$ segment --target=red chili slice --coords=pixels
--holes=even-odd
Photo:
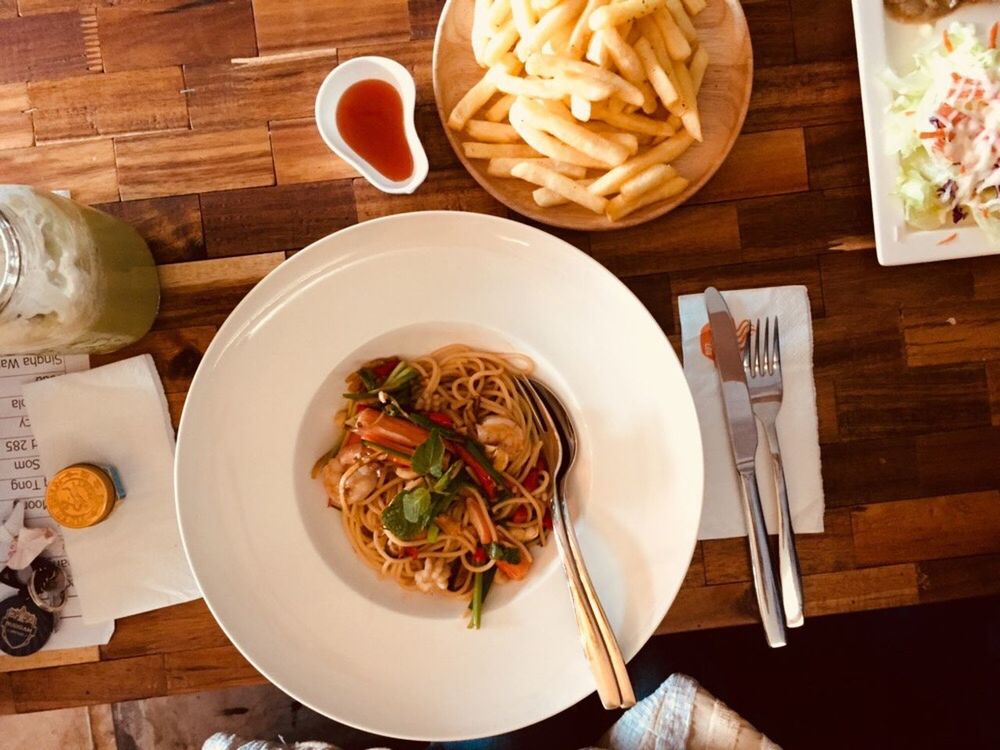
[[[454,426],[453,422],[450,416],[442,412],[426,412],[425,415],[429,420],[442,427],[450,429]]]
[[[399,358],[393,357],[385,360],[372,368],[372,371],[381,384],[392,372],[400,362]]]

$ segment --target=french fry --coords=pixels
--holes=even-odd
[[[537,152],[534,156],[542,155],[563,162],[589,168],[607,169],[607,165],[567,145],[547,133],[532,127],[525,122],[523,118],[518,116],[515,105],[510,114],[510,123],[518,132],[525,143]]]
[[[541,13],[551,8],[561,0],[531,0],[531,6],[536,13]]]
[[[565,51],[566,55],[574,59],[579,59],[583,57],[593,33],[589,25],[589,15],[597,8],[606,4],[610,0],[587,0],[587,3],[577,20],[571,32],[569,43]]]
[[[512,19],[508,18],[504,24],[489,38],[483,51],[483,63],[487,66],[491,66],[498,64],[517,42],[518,34],[517,30]]]
[[[683,110],[680,116],[686,130],[699,142],[703,140],[700,116],[698,111],[696,94],[690,74],[683,62],[677,62],[673,69],[678,84]]]
[[[572,31],[571,25],[565,25],[556,30],[556,31],[543,46],[542,51],[549,54],[563,54],[569,44]]]
[[[648,115],[655,113],[659,105],[659,101],[655,91],[648,80],[643,80],[639,85],[640,90],[643,92],[644,100],[642,107],[643,112]]]
[[[688,132],[681,132],[660,143],[599,177],[587,188],[596,194],[605,196],[619,191],[624,182],[633,177],[646,168],[654,164],[672,162],[691,146],[693,139]]]
[[[596,10],[590,15],[589,22],[591,29],[595,31],[612,26],[617,26],[630,20],[648,15],[664,4],[665,0],[619,0],[611,5],[604,6]]]
[[[706,6],[706,0],[683,0],[683,3],[688,13],[692,16],[698,15]]]
[[[614,96],[605,102],[607,109],[612,112],[617,113],[623,112],[625,104],[619,97]]]
[[[491,122],[502,122],[507,117],[510,107],[516,99],[513,95],[507,94],[503,94],[500,98],[486,109],[483,113],[483,118]]]
[[[529,145],[523,144],[504,144],[467,141],[462,143],[463,152],[467,158],[474,159],[516,158],[523,159],[540,157],[539,153]]]
[[[512,169],[513,176],[546,188],[561,195],[571,201],[583,206],[596,213],[603,213],[608,203],[607,199],[592,193],[585,187],[575,182],[571,179],[550,169],[528,162],[522,162]]]
[[[621,112],[613,112],[605,106],[598,104],[592,110],[592,116],[601,121],[631,132],[655,136],[671,136],[677,131],[665,121],[651,118],[636,114],[628,114]]]
[[[487,23],[492,32],[496,33],[511,15],[511,9],[510,0],[493,0],[491,5],[487,14]]]
[[[562,83],[551,79],[531,78],[524,78],[512,75],[495,66],[486,74],[498,91],[517,96],[526,96],[534,98],[553,99],[562,99],[566,94],[566,90]]]
[[[668,53],[672,60],[686,61],[693,53],[690,45],[679,28],[673,17],[665,7],[660,7],[651,16],[665,42]]]
[[[530,55],[541,50],[543,46],[560,28],[571,25],[573,21],[583,8],[586,0],[563,0],[563,2],[551,8],[531,29],[527,34],[522,34],[522,38],[515,47],[515,53],[523,62]]]
[[[615,26],[602,30],[602,40],[608,51],[614,63],[624,78],[636,86],[640,86],[645,79],[641,61],[635,51],[624,39]]]
[[[531,6],[530,0],[510,0],[511,12],[512,17],[519,36],[522,38],[526,37],[530,32],[535,23],[536,17],[535,12]]]
[[[678,174],[672,166],[664,164],[654,164],[640,172],[621,185],[620,193],[625,199],[632,200],[645,193],[657,187]]]
[[[603,41],[603,31],[599,31],[591,35],[585,56],[587,60],[602,68],[606,68],[610,67],[611,61],[610,53],[606,45]]]
[[[591,119],[592,107],[592,102],[575,95],[570,96],[570,111],[575,119],[582,122],[587,122]]]
[[[666,6],[680,30],[692,47],[697,46],[698,39],[696,30],[690,18],[684,8],[681,0],[666,0]]]
[[[488,174],[500,177],[512,177],[511,171],[516,164],[526,161],[530,161],[577,180],[586,176],[586,168],[581,166],[566,163],[543,157],[528,159],[513,157],[499,157],[490,160],[487,169]]]
[[[672,114],[667,118],[667,124],[674,128],[675,132],[680,130],[683,128],[683,124],[679,116]]]
[[[608,166],[615,166],[625,162],[629,155],[625,147],[592,132],[569,117],[561,117],[529,99],[519,98],[512,108],[511,116],[521,118],[529,126],[548,133],[569,146]]]
[[[565,75],[558,79],[515,76],[493,67],[487,75],[497,89],[505,93],[517,96],[541,99],[560,99],[573,94],[592,101],[598,101],[608,98],[614,91],[613,87],[603,82],[574,75]]]
[[[665,107],[670,107],[678,98],[678,92],[657,59],[649,40],[645,37],[641,37],[635,44],[635,49],[643,65],[648,80]]]
[[[699,47],[695,52],[692,57],[689,68],[690,75],[694,91],[696,95],[700,90],[703,81],[709,58],[707,52],[704,47]]]
[[[674,196],[682,192],[688,186],[688,180],[682,177],[673,177],[655,189],[640,196],[634,200],[630,200],[620,195],[608,202],[606,212],[609,219],[617,221],[638,209],[651,204]]]
[[[642,32],[642,36],[646,38],[650,45],[660,66],[666,68],[668,63],[671,59],[667,50],[665,42],[661,33],[652,16],[648,16],[639,20],[638,25]]]
[[[603,132],[600,136],[624,146],[627,150],[630,157],[638,152],[639,145],[637,137],[634,134],[625,132]]]
[[[487,74],[469,89],[453,109],[448,118],[448,126],[453,130],[460,131],[465,127],[465,123],[491,98],[496,91],[496,87]]]
[[[489,38],[489,33],[487,17],[489,9],[491,4],[490,0],[475,0],[473,8],[473,19],[471,31],[471,44],[474,56],[476,60],[481,66],[485,64],[483,54]]]
[[[550,190],[544,187],[539,187],[531,193],[537,205],[544,208],[567,204],[570,201],[561,195]],[[594,181],[591,179],[575,180],[580,185],[586,187]]]
[[[483,120],[469,119],[466,124],[465,130],[469,137],[476,141],[496,143],[516,143],[521,139],[513,127],[505,123]]]
[[[571,76],[609,86],[626,102],[640,106],[643,100],[642,92],[634,85],[617,74],[587,62],[572,59],[564,56],[540,54],[532,54],[525,63],[525,69],[529,74],[560,79],[566,76]]]

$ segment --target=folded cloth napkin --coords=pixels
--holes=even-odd
[[[824,500],[812,360],[813,355],[811,314],[807,290],[802,285],[722,292],[738,330],[769,316],[778,316],[780,323],[781,365],[783,381],[783,405],[776,421],[794,530],[798,533],[819,533],[823,531]],[[726,538],[746,535],[740,490],[726,424],[719,377],[714,361],[702,350],[711,343],[703,294],[680,296],[679,305],[685,374],[694,398],[702,435],[705,463],[704,502],[698,539]],[[766,438],[758,429],[757,472],[761,498],[768,529],[777,534],[777,497]]]
[[[183,552],[174,507],[173,459],[174,435],[163,390],[151,356],[144,355],[87,371],[72,373],[24,385],[25,403],[39,447],[42,468],[47,478],[69,464],[85,462],[116,467],[127,493],[107,519],[91,528],[62,530],[85,623],[105,621],[199,598],[200,593]]]
[[[673,674],[655,692],[624,713],[600,740],[600,748],[592,747],[586,750],[781,750],[736,713],[701,687],[694,679],[682,674]],[[231,733],[219,732],[207,738],[201,750],[339,750],[336,746],[321,742],[286,743],[281,741],[250,740]],[[389,750],[385,748],[373,748],[369,750]]]

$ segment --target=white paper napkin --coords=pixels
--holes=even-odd
[[[85,622],[108,620],[191,600],[201,596],[183,552],[174,508],[173,473],[174,435],[163,390],[151,356],[143,355],[102,367],[43,380],[23,387],[26,405],[39,446],[42,468],[47,478],[71,463],[88,462],[117,467],[127,494],[107,519],[90,529],[62,529]]]
[[[807,291],[802,285],[722,292],[737,327],[745,320],[752,322],[777,315],[780,321],[783,404],[777,420],[777,426],[794,529],[796,533],[822,533],[824,502],[812,360],[813,351],[811,314]],[[705,488],[699,540],[745,536],[746,531],[736,470],[726,425],[719,378],[714,362],[702,353],[701,335],[708,322],[703,294],[680,296],[679,301],[685,374],[694,398],[701,428],[705,459]],[[758,483],[769,533],[777,533],[776,491],[765,436],[760,428],[757,458]]]

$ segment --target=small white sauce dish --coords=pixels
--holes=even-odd
[[[413,193],[425,179],[428,173],[428,158],[415,130],[414,117],[416,94],[414,79],[406,68],[394,60],[377,56],[362,56],[340,64],[330,72],[321,85],[316,98],[315,117],[318,129],[324,141],[331,150],[355,169],[376,188],[386,193],[395,194]],[[409,177],[401,181],[395,181],[387,178],[356,153],[343,139],[337,126],[336,113],[341,96],[353,84],[370,79],[386,81],[396,89],[402,100],[405,137],[413,159],[413,171]]]

